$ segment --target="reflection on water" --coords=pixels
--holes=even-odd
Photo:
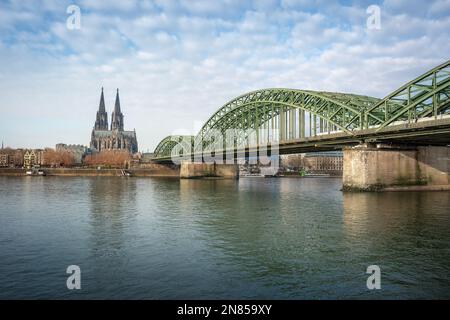
[[[97,255],[96,250],[102,249],[106,247],[113,248],[117,250],[121,249],[124,240],[123,237],[124,222],[129,223],[136,213],[136,180],[130,179],[115,179],[107,183],[103,180],[94,180],[89,181],[90,215],[92,231],[91,234],[92,236],[94,256]]]
[[[89,218],[89,236],[88,240],[89,254],[89,265],[88,269],[83,269],[83,273],[89,274],[87,280],[93,282],[92,290],[110,291],[114,292],[116,287],[116,282],[121,279],[116,272],[129,269],[128,259],[126,254],[127,250],[127,243],[130,239],[127,233],[134,222],[134,218],[137,212],[136,207],[136,180],[132,179],[118,179],[110,178],[108,179],[93,179],[89,180],[89,197],[90,201]],[[105,268],[108,264],[110,268]]]
[[[200,180],[109,178],[36,178],[0,178],[2,208],[0,215],[0,298],[146,298],[151,299],[174,298],[285,298],[292,299],[363,298],[450,298],[450,250],[450,192],[354,194],[341,193],[341,180],[326,178],[282,179],[249,178],[239,180]],[[65,268],[72,264],[80,265],[82,272],[82,291],[75,292],[65,289]],[[369,291],[366,287],[366,267],[373,264],[379,265],[382,273],[382,291]]]
[[[358,258],[363,263],[368,260],[382,268],[384,276],[385,288],[391,292],[393,298],[397,296],[405,296],[417,298],[441,298],[450,296],[450,269],[448,265],[450,254],[449,246],[450,242],[450,194],[446,192],[394,192],[390,193],[372,193],[368,194],[346,193],[343,197],[345,233],[348,242],[352,244],[352,259]]]

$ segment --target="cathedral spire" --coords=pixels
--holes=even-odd
[[[117,88],[116,98],[115,102],[114,113],[120,114],[121,113],[120,106],[119,89]]]
[[[99,108],[99,112],[106,112],[105,107],[104,95],[103,90],[103,86],[101,89],[101,94]]]
[[[99,106],[99,110],[97,111],[96,120],[94,127],[95,130],[108,130],[108,118],[105,107],[104,95],[103,91],[103,87],[102,86],[101,93],[101,94]]]
[[[111,126],[111,130],[116,130],[122,131],[124,130],[124,126],[123,115],[121,111],[120,105],[119,90],[118,88],[117,90],[115,104],[113,114],[112,112]]]
[[[130,131],[124,131],[124,116],[121,110],[119,94],[119,89],[117,89],[115,103],[111,117],[111,124],[108,128],[108,122],[103,91],[102,87],[99,109],[98,107],[96,122],[91,134],[91,138],[90,147],[93,152],[102,152],[106,150],[122,150],[134,154],[138,152],[138,144],[136,134],[136,130]]]

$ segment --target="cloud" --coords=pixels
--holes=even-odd
[[[450,21],[448,0],[414,3],[396,0],[375,1],[381,7],[381,30],[366,30],[367,8],[373,1],[356,1],[350,4],[339,1],[296,1],[292,0],[236,1],[232,0],[212,1],[157,0],[153,1],[80,1],[82,20],[81,30],[67,30],[66,25],[68,1],[15,1],[0,3],[0,60],[0,83],[2,90],[0,97],[0,137],[12,146],[50,146],[58,142],[88,144],[100,93],[100,87],[104,86],[108,113],[113,108],[115,88],[120,87],[126,128],[136,128],[140,145],[144,150],[153,149],[164,136],[181,129],[192,131],[195,123],[202,123],[218,108],[229,100],[248,91],[265,87],[282,87],[349,92],[382,97],[412,78],[447,59],[450,51]]]

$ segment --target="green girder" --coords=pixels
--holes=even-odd
[[[174,148],[176,147],[180,147],[178,151],[178,155],[181,156],[184,150],[190,150],[192,146],[187,146],[184,144],[188,141],[194,141],[195,136],[181,135],[174,135],[166,137],[159,143],[154,152],[155,157],[170,157]]]
[[[407,121],[408,123],[415,122],[422,118],[433,117],[437,119],[438,115],[450,114],[450,60],[449,60],[404,85],[367,110],[367,115],[369,120],[366,124],[367,127],[376,127],[380,130],[396,121]]]
[[[214,142],[214,135],[218,133],[224,134],[228,130],[236,130],[243,134],[238,137],[241,142],[249,139],[247,132],[252,129],[257,135],[256,143],[273,141],[286,142],[296,139],[339,131],[351,136],[362,130],[371,129],[381,130],[387,126],[400,123],[413,123],[425,118],[431,119],[450,114],[450,60],[449,60],[399,88],[383,99],[353,94],[277,88],[256,90],[237,97],[218,109],[203,126],[197,136],[169,136],[162,140],[154,151],[155,158],[167,158],[171,156],[173,147],[180,145],[176,154],[191,150],[195,152],[211,151],[215,149]],[[269,136],[271,131],[277,130],[277,136]],[[259,136],[262,130],[268,134],[264,137]]]

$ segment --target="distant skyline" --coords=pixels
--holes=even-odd
[[[381,98],[413,78],[450,58],[450,0],[392,0],[379,1],[297,0],[232,0],[214,1],[204,0],[106,1],[10,0],[0,2],[0,138],[7,147],[53,147],[58,143],[89,145],[90,137],[103,86],[109,118],[114,105],[116,88],[120,88],[121,104],[126,129],[136,131],[140,149],[153,151],[157,143],[166,136],[175,133],[194,134],[213,112],[232,98],[252,90],[269,87],[277,87],[346,92],[375,96]],[[68,18],[67,7],[77,5],[81,11],[80,29],[70,30],[65,23]],[[380,29],[367,29],[368,9],[371,5],[380,6]]]

